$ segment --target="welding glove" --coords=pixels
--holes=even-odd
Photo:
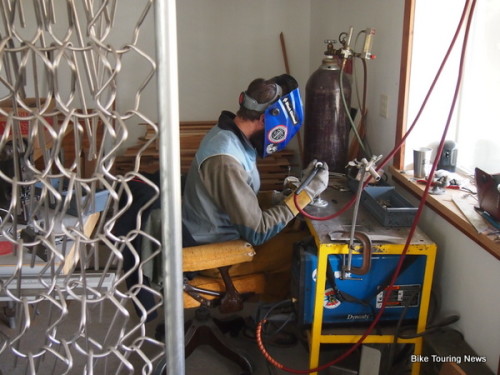
[[[323,161],[323,167],[319,170],[315,176],[311,181],[304,189],[307,192],[311,199],[315,198],[323,192],[328,186],[329,180],[329,176],[328,165]],[[314,158],[309,164],[303,172],[303,176],[302,181],[307,178],[313,170],[318,161]]]
[[[326,163],[323,163],[323,168],[318,171],[314,178],[310,181],[309,185],[302,190],[298,196],[294,193],[285,198],[284,202],[293,214],[297,215],[299,212],[298,208],[303,209],[316,197],[324,191],[328,187],[329,178],[328,167]],[[303,172],[303,180],[307,178],[315,167],[317,160],[313,160]]]

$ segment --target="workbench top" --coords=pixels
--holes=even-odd
[[[410,231],[410,227],[386,227],[381,225],[360,203],[356,225],[356,231],[363,232],[369,236],[373,244],[381,243],[399,245],[404,246]],[[352,226],[354,203],[350,208],[339,216],[326,220],[320,220],[308,219],[306,220],[310,230],[316,239],[318,245],[323,244],[332,244],[341,241],[345,241],[346,236],[342,236],[340,232],[346,232],[350,233]],[[325,207],[315,207],[310,205],[304,210],[310,215],[318,217],[323,217],[330,216],[334,213],[340,210],[354,197],[354,193],[345,189],[337,189],[330,187],[321,194],[321,198],[329,204]],[[434,242],[417,227],[410,244],[428,246]]]

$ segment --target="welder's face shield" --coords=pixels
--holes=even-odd
[[[282,96],[265,110],[264,115],[264,146],[262,150],[262,157],[266,157],[276,152],[284,149],[299,130],[303,122],[303,107],[299,89],[297,88]]]

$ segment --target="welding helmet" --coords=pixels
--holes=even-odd
[[[259,103],[244,92],[240,95],[240,104],[248,109],[264,113],[264,130],[263,143],[261,147],[257,147],[260,156],[264,158],[276,152],[284,149],[299,130],[303,122],[303,107],[299,89],[296,80],[289,75],[284,74],[268,80],[276,86],[276,93],[273,99],[265,103]]]

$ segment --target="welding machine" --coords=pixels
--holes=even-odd
[[[387,289],[399,261],[400,255],[389,255],[372,253],[370,271],[364,275],[351,275],[351,278],[342,278],[343,255],[330,255],[328,261],[328,268],[327,283],[323,300],[323,324],[333,323],[349,325],[373,322],[374,317],[380,310]],[[421,291],[425,268],[426,257],[417,255],[406,255],[401,270],[380,320],[382,322],[393,322],[402,319],[406,322],[415,322],[418,318],[420,303]],[[312,324],[316,283],[317,261],[317,251],[313,240],[296,243],[292,269],[292,289],[294,297],[298,299],[298,317],[300,325],[308,325]],[[362,262],[362,255],[354,254],[352,260],[352,267],[359,267]]]

